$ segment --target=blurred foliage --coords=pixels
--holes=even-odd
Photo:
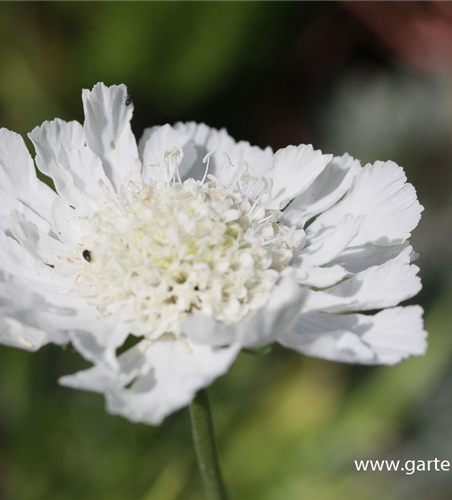
[[[451,173],[452,115],[448,75],[420,74],[388,60],[363,41],[356,43],[339,67],[314,43],[325,19],[335,27],[348,20],[338,3],[318,2],[1,2],[0,7],[0,124],[24,134],[43,121],[55,117],[83,120],[79,91],[99,81],[128,84],[136,103],[133,126],[137,133],[156,123],[190,119],[228,128],[234,136],[275,147],[305,140],[334,153],[349,152],[368,161],[391,158],[404,165],[427,210],[413,241],[421,256],[424,285],[420,300],[426,309],[426,325],[431,334],[428,356],[404,362],[395,368],[354,367],[306,358],[278,347],[265,357],[243,353],[225,378],[220,379],[212,389],[219,445],[232,498],[252,500],[299,500],[448,499],[452,481],[446,473],[357,473],[353,459],[452,459],[452,432],[449,425],[452,409],[451,265],[450,224],[452,213]],[[78,370],[85,364],[72,350],[49,346],[34,354],[4,348],[0,349],[0,498],[7,500],[192,500],[204,498],[193,455],[187,411],[170,416],[158,429],[132,423],[106,414],[101,396],[61,388],[55,383],[58,376]],[[342,41],[331,36],[333,46]]]

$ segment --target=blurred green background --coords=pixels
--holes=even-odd
[[[452,12],[447,2],[0,2],[0,125],[24,134],[43,121],[54,117],[83,120],[80,93],[98,82],[127,84],[135,98],[134,130],[138,136],[146,126],[181,120],[203,121],[215,127],[226,126],[233,137],[276,148],[306,141],[327,152],[351,154],[365,161],[393,159],[404,167],[426,210],[412,240],[419,257],[424,290],[414,301],[424,305],[431,344],[425,357],[407,361],[394,368],[357,367],[310,359],[279,348],[264,357],[242,354],[226,377],[218,381],[211,390],[223,466],[233,499],[240,500],[413,500],[452,499],[452,472],[420,472],[410,476],[400,472],[355,472],[354,459],[452,459],[452,290],[451,286],[452,156]],[[105,414],[103,397],[58,387],[56,377],[79,369],[83,363],[73,352],[49,346],[35,354],[0,348],[0,499],[7,500],[194,500],[204,498],[192,449],[187,410],[174,414],[156,429]]]

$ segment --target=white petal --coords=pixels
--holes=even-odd
[[[128,102],[128,93],[125,85],[106,87],[103,83],[99,83],[90,91],[85,89],[82,93],[83,103],[85,114],[85,129],[88,146],[101,160],[106,174],[114,186],[118,189],[125,177],[132,173],[133,178],[137,178],[141,165],[138,155],[138,151],[135,138],[130,127],[130,122],[133,112],[133,104]]]
[[[34,257],[40,261],[45,263],[54,265],[58,259],[64,257],[67,253],[67,247],[60,241],[54,238],[51,234],[51,227],[45,232],[39,229],[37,225],[28,220],[25,215],[17,211],[11,213],[10,231],[13,236],[21,245],[25,249]]]
[[[49,343],[60,345],[68,343],[70,339],[69,335],[70,329],[74,327],[74,316],[53,313],[51,314],[35,310],[40,301],[36,301],[28,310],[23,309],[16,315],[9,315],[0,307],[1,318],[0,319],[1,330],[0,337],[0,344],[6,345],[31,351],[35,351]],[[64,326],[58,325],[64,322]]]
[[[238,337],[237,328],[237,324],[224,324],[210,317],[203,316],[199,314],[189,314],[184,320],[181,328],[184,334],[193,342],[200,344],[205,344],[213,346],[224,346],[232,343]]]
[[[160,127],[162,126],[159,125],[151,127],[145,129],[142,134],[138,142],[138,147],[139,157],[142,161],[144,153],[144,152],[146,145],[146,144],[150,138]]]
[[[177,142],[177,146],[182,150],[184,157],[179,169],[182,179],[193,178],[201,181],[206,171],[206,164],[202,161],[208,153],[216,152],[210,157],[208,173],[220,178],[223,183],[228,186],[244,164],[248,165],[250,174],[257,177],[262,177],[272,164],[273,153],[270,147],[263,150],[256,146],[252,146],[246,141],[237,142],[229,135],[225,129],[218,130],[205,125],[192,122],[184,123],[178,122],[173,126],[155,127],[145,130],[143,137],[140,141],[140,150],[144,153],[150,139],[161,129],[165,128],[165,134],[172,139],[169,143]]]
[[[62,314],[69,317],[74,316],[79,312],[92,309],[82,297],[72,294],[73,282],[60,275],[53,269],[44,265],[36,269],[26,260],[30,259],[28,253],[19,254],[17,261],[12,258],[8,259],[5,266],[0,271],[0,307],[7,306],[12,316],[17,315],[11,311],[19,311],[17,318],[21,320],[20,311],[25,314],[27,308],[36,312]],[[15,268],[21,257],[24,262],[24,268]],[[50,322],[55,322],[55,326],[59,326],[57,319],[50,318]],[[8,291],[10,287],[12,291],[10,295]]]
[[[130,331],[130,325],[118,322],[114,323],[109,319],[98,318],[92,310],[90,324],[85,320],[90,319],[86,314],[84,318],[84,324],[79,324],[77,329],[74,329],[69,332],[70,340],[75,349],[87,360],[97,364],[105,364],[113,369],[118,367],[116,351],[126,340]]]
[[[293,269],[288,268],[283,272],[281,280],[274,288],[271,296],[267,305],[259,311],[255,316],[251,318],[249,327],[245,322],[239,323],[239,336],[240,342],[243,347],[260,347],[269,344],[275,340],[281,332],[288,328],[300,310],[305,291],[304,288],[298,285]]]
[[[61,197],[54,200],[52,207],[52,228],[54,232],[60,240],[70,247],[73,248],[80,243],[83,234],[81,229],[79,216],[76,210],[64,200]]]
[[[184,333],[194,342],[220,346],[232,343],[237,343],[244,347],[260,347],[272,343],[283,330],[287,328],[300,309],[305,290],[297,284],[294,270],[289,268],[284,271],[279,282],[273,289],[266,306],[257,311],[252,317],[235,324],[226,325],[211,318],[195,315],[189,315],[182,326]]]
[[[372,267],[357,274],[351,278],[331,288],[327,291],[310,292],[304,305],[304,310],[319,310],[333,312],[368,310],[394,306],[418,293],[421,288],[421,282],[417,275],[419,268],[408,263],[410,257],[403,253],[399,257],[379,266]]]
[[[67,251],[63,243],[77,244],[80,240],[79,214],[75,208],[52,191],[48,200],[44,194],[41,205],[45,210],[41,210],[33,202],[32,195],[24,190],[24,196],[18,193],[4,191],[0,186],[0,195],[2,203],[0,205],[0,230],[13,237],[36,258],[47,263],[54,263],[55,259],[65,255]],[[38,194],[39,189],[35,189]]]
[[[408,306],[383,310],[373,316],[359,314],[341,315],[313,312],[301,316],[297,324],[280,341],[283,345],[308,355],[337,361],[366,364],[383,364],[392,365],[410,356],[424,354],[426,349],[426,333],[423,328],[422,313],[422,308],[418,306]]]
[[[108,411],[113,414],[119,414],[134,422],[141,422],[153,425],[159,424],[166,416],[190,403],[198,390],[209,385],[218,377],[226,372],[234,360],[239,350],[238,345],[225,348],[214,348],[166,336],[160,339],[150,346],[146,346],[145,341],[121,356],[123,362],[120,370],[115,373],[100,365],[84,372],[61,378],[60,382],[64,385],[77,388],[105,392]]]
[[[128,382],[123,382],[108,366],[100,364],[86,370],[81,371],[71,375],[60,377],[58,381],[61,385],[72,388],[102,393],[108,390],[121,381],[122,385],[124,385]]]
[[[400,245],[386,246],[375,245],[370,243],[359,247],[350,247],[345,250],[332,261],[333,264],[339,264],[345,268],[349,272],[355,274],[360,272],[373,266],[378,266],[403,254],[408,257],[407,262],[413,262],[416,256],[408,242]]]
[[[69,307],[56,307],[48,302],[40,295],[20,286],[9,285],[7,292],[9,297],[5,299],[4,283],[0,283],[0,299],[2,303],[0,307],[0,344],[3,344],[31,351],[35,351],[46,344],[51,343],[61,345],[69,342],[72,330],[77,328],[80,323],[86,326],[84,319],[79,317],[76,311]]]
[[[209,173],[217,177],[221,177],[222,182],[227,186],[235,174],[237,169],[241,168],[244,164],[248,165],[250,175],[259,177],[266,175],[267,171],[271,168],[273,156],[273,150],[269,147],[262,149],[257,146],[253,146],[247,141],[236,141],[227,133],[226,129],[217,130],[209,127],[204,124],[188,123],[179,123],[174,126],[176,130],[186,133],[195,144],[198,155],[198,161],[202,160],[207,153],[214,151],[217,153],[211,158]],[[227,163],[223,153],[227,153],[232,165],[231,169],[226,165]],[[201,164],[197,169],[194,165],[194,171],[204,172],[205,165]],[[192,176],[190,171],[186,174]]]
[[[50,251],[54,250],[60,252],[62,247],[55,245],[55,241],[49,241],[50,237],[38,232],[32,225],[30,227],[24,226],[29,232],[30,242],[24,245],[10,233],[8,235],[0,231],[0,250],[2,257],[0,268],[0,284],[5,301],[8,296],[8,287],[11,280],[16,283],[20,283],[22,292],[19,291],[15,297],[18,305],[23,304],[24,299],[20,293],[33,294],[29,300],[29,308],[33,309],[38,308],[37,304],[41,303],[40,308],[44,311],[50,311],[56,308],[56,315],[61,308],[65,310],[64,315],[74,315],[79,310],[89,309],[86,299],[74,293],[74,280],[70,277],[61,274],[56,267],[51,267],[52,262],[58,263],[58,255],[49,255],[47,259],[40,260],[45,256],[46,247]],[[56,320],[49,318],[51,325]],[[67,323],[62,328],[68,328]],[[21,319],[20,312],[17,319]],[[32,246],[34,240],[36,247]],[[23,305],[23,311],[27,310]],[[43,301],[46,305],[44,308]]]
[[[74,325],[75,311],[70,308],[66,300],[66,306],[58,307],[50,303],[40,294],[34,292],[22,282],[0,270],[0,316],[3,320],[0,342],[29,350],[35,350],[48,342],[61,343],[67,342],[68,338],[65,331],[69,325]],[[66,324],[62,328],[61,323]]]
[[[180,175],[183,175],[183,171],[191,167],[196,158],[196,154],[193,144],[188,142],[188,137],[168,125],[163,126],[147,130],[152,133],[145,133],[145,136],[149,135],[143,145],[142,161],[143,165],[142,172],[142,177],[145,182],[150,180],[159,181],[170,181],[174,176],[176,166],[178,166]],[[174,150],[173,158],[167,156]]]
[[[351,188],[342,200],[330,209],[319,216],[307,229],[308,235],[317,234],[326,228],[335,227],[344,214],[351,213],[356,216],[365,215],[365,220],[350,246],[359,246],[368,243],[372,243],[385,246],[404,243],[409,237],[411,232],[418,224],[423,209],[417,200],[415,190],[411,184],[406,184],[406,177],[402,168],[391,162],[377,162],[372,165],[366,165],[355,179]]]
[[[348,274],[346,269],[339,265],[328,267],[302,267],[297,274],[298,282],[301,284],[320,289],[330,287],[342,281]]]
[[[353,180],[360,171],[361,167],[360,162],[346,154],[341,157],[335,157],[326,167],[307,190],[295,198],[291,204],[285,209],[283,217],[283,222],[288,225],[297,225],[301,227],[313,217],[328,209],[335,203],[340,200],[349,188]]]
[[[318,266],[326,264],[330,262],[340,254],[349,244],[355,237],[358,232],[360,227],[363,223],[364,217],[355,218],[352,214],[346,214],[341,219],[334,230],[326,233],[325,235],[320,234],[318,238],[313,241],[308,238],[307,243],[299,255],[303,265],[312,266]]]
[[[85,131],[82,125],[76,121],[68,122],[58,119],[48,122],[44,122],[41,127],[36,127],[29,135],[35,146],[37,154],[37,165],[42,172],[52,178],[59,194],[83,213],[89,213],[89,207],[93,208],[93,203],[91,199],[98,200],[103,194],[100,183],[110,184],[103,170],[101,161],[86,145]]]
[[[21,136],[5,129],[0,129],[0,184],[2,188],[17,198],[20,202],[29,207],[46,220],[50,220],[51,206],[54,199],[57,198],[57,194],[46,185],[37,179],[33,161]]]
[[[333,155],[325,155],[320,151],[316,150],[310,145],[302,145],[298,146],[289,146],[276,152],[274,156],[273,164],[270,170],[266,174],[273,180],[272,201],[269,208],[279,209],[283,208],[293,199],[308,189],[315,180],[323,171],[331,159]]]
[[[53,300],[56,296],[51,296],[41,287],[36,291],[25,285],[24,280],[20,281],[0,270],[0,313],[2,332],[0,336],[0,342],[9,345],[29,350],[35,350],[48,343],[64,344],[70,341],[85,358],[116,366],[116,348],[123,343],[128,333],[128,325],[99,318],[96,310],[88,306],[82,298],[68,295],[64,296],[60,294],[60,302]]]
[[[46,333],[43,331],[32,326],[26,325],[11,317],[2,315],[0,318],[0,344],[23,349],[31,351],[35,351],[48,342]]]
[[[6,233],[11,227],[13,218],[18,214],[27,221],[34,225],[42,232],[46,234],[50,233],[52,229],[51,223],[39,215],[33,210],[19,201],[15,196],[4,190],[0,186],[0,197],[1,201],[0,206],[0,229]]]
[[[49,289],[56,291],[64,292],[73,287],[73,283],[69,280],[59,274],[53,269],[30,254],[18,241],[2,232],[0,232],[0,251],[2,255],[2,259],[0,269],[16,277],[25,284],[40,287],[44,290]]]

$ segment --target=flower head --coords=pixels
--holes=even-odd
[[[420,306],[397,306],[421,290],[416,266],[410,264],[415,256],[408,239],[419,220],[422,209],[402,169],[390,161],[364,166],[349,156],[332,157],[305,145],[288,147],[275,152],[234,141],[226,132],[193,123],[147,128],[138,145],[130,129],[133,107],[124,85],[108,87],[101,84],[83,92],[85,124],[55,120],[34,129],[29,135],[36,149],[36,167],[54,181],[56,192],[37,179],[31,158],[21,137],[7,130],[0,130],[1,231],[0,304],[3,343],[35,351],[47,342],[71,343],[94,367],[61,379],[61,384],[105,393],[108,410],[136,421],[157,424],[168,414],[189,403],[196,392],[227,371],[240,350],[277,342],[305,354],[341,361],[369,364],[393,364],[408,356],[424,354],[426,343]],[[117,355],[131,335],[135,339],[134,346]]]

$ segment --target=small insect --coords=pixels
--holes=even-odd
[[[128,93],[126,98],[125,105],[128,106],[133,103],[133,95],[130,93]]]
[[[88,262],[91,262],[92,258],[91,253],[90,251],[85,249],[82,254],[84,259]]]

